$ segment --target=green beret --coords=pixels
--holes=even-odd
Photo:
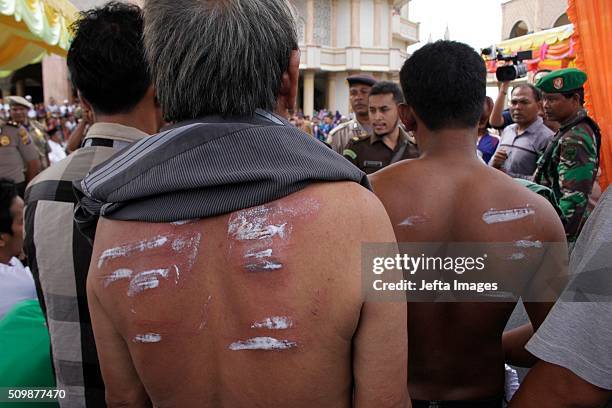
[[[555,71],[554,71],[539,79],[536,85],[537,88],[546,93],[566,93],[581,88],[588,78],[585,72],[575,68],[567,68]]]

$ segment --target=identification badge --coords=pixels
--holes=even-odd
[[[381,168],[383,167],[383,163],[380,161],[371,161],[367,160],[363,162],[363,167],[368,168]]]

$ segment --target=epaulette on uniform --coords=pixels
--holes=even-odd
[[[350,122],[346,122],[338,125],[333,129],[330,131],[330,135],[335,133],[347,127]]]

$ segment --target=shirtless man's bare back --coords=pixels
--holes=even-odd
[[[525,240],[545,242],[564,242],[563,228],[553,208],[542,198],[515,183],[512,179],[486,166],[476,154],[477,127],[485,96],[485,69],[479,56],[466,45],[442,41],[422,47],[407,61],[402,70],[401,79],[407,105],[402,106],[400,114],[405,125],[415,132],[421,155],[419,159],[400,162],[370,176],[375,192],[384,204],[392,221],[398,242],[505,242],[509,243]],[[468,401],[471,407],[500,407],[504,391],[504,352],[501,339],[505,325],[514,307],[514,303],[409,303],[409,390],[415,407],[429,406],[429,401]],[[533,326],[540,326],[550,307],[551,303],[525,303]],[[528,216],[495,218],[491,209],[510,211],[505,214],[522,214]],[[517,264],[516,268],[504,270],[503,274],[516,272],[521,269]],[[439,407],[456,405],[439,402]],[[404,222],[411,217],[419,222]],[[496,265],[487,265],[495,271]],[[486,120],[486,112],[480,120]]]
[[[206,407],[409,407],[407,388],[407,324],[405,303],[368,303],[361,290],[361,242],[395,242],[393,228],[379,199],[357,182],[364,176],[341,157],[281,119],[295,106],[300,61],[293,15],[286,0],[245,1],[149,0],[145,6],[145,42],[158,97],[167,120],[177,123],[173,129],[138,145],[83,181],[88,194],[107,182],[137,182],[126,189],[136,193],[151,186],[163,189],[170,208],[159,208],[159,190],[128,202],[135,207],[128,220],[151,220],[141,216],[144,208],[174,222],[140,222],[103,218],[98,223],[88,281],[89,305],[109,406]],[[177,212],[216,208],[200,219],[179,221]],[[128,176],[120,172],[148,165],[154,160],[160,165]],[[228,198],[227,192],[237,185],[250,187]],[[208,194],[204,200],[188,195],[194,191]],[[261,205],[225,208],[246,201]],[[194,159],[193,151],[205,152]]]
[[[88,284],[94,328],[110,405],[127,402],[136,406],[149,398],[157,406],[264,407],[350,407],[354,396],[357,406],[404,406],[406,373],[406,351],[405,308],[403,304],[362,303],[359,248],[362,240],[386,242],[394,240],[392,228],[380,203],[373,195],[354,183],[319,184],[275,202],[209,219],[179,223],[154,224],[100,220]]]

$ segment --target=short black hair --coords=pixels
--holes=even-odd
[[[540,102],[542,99],[542,91],[533,85],[528,83],[522,83],[517,85],[513,88],[512,92],[513,94],[515,90],[522,88],[527,88],[531,90],[533,94],[534,98],[536,102]]]
[[[565,98],[570,99],[576,94],[578,94],[581,106],[582,105],[583,105],[585,101],[584,90],[583,86],[579,88],[571,91],[570,91],[562,93],[562,94]]]
[[[446,128],[469,128],[476,127],[482,114],[486,92],[486,69],[482,57],[468,45],[453,41],[438,41],[426,45],[415,52],[404,64],[400,73],[400,81],[406,101],[429,129],[434,131]]]
[[[370,91],[369,96],[385,94],[392,94],[394,101],[398,104],[403,103],[404,99],[402,91],[399,86],[395,83],[390,81],[380,81],[373,85]]]
[[[18,195],[16,185],[13,181],[6,178],[0,178],[0,233],[6,233],[13,235],[12,227],[13,219],[10,209],[15,199]]]
[[[81,12],[78,18],[71,27],[74,33],[74,38],[68,52],[67,63],[73,85],[92,106],[95,111],[105,114],[129,113],[140,101],[144,96],[151,83],[144,54],[143,37],[143,18],[141,9],[136,5],[117,2],[109,2],[104,6]]]

